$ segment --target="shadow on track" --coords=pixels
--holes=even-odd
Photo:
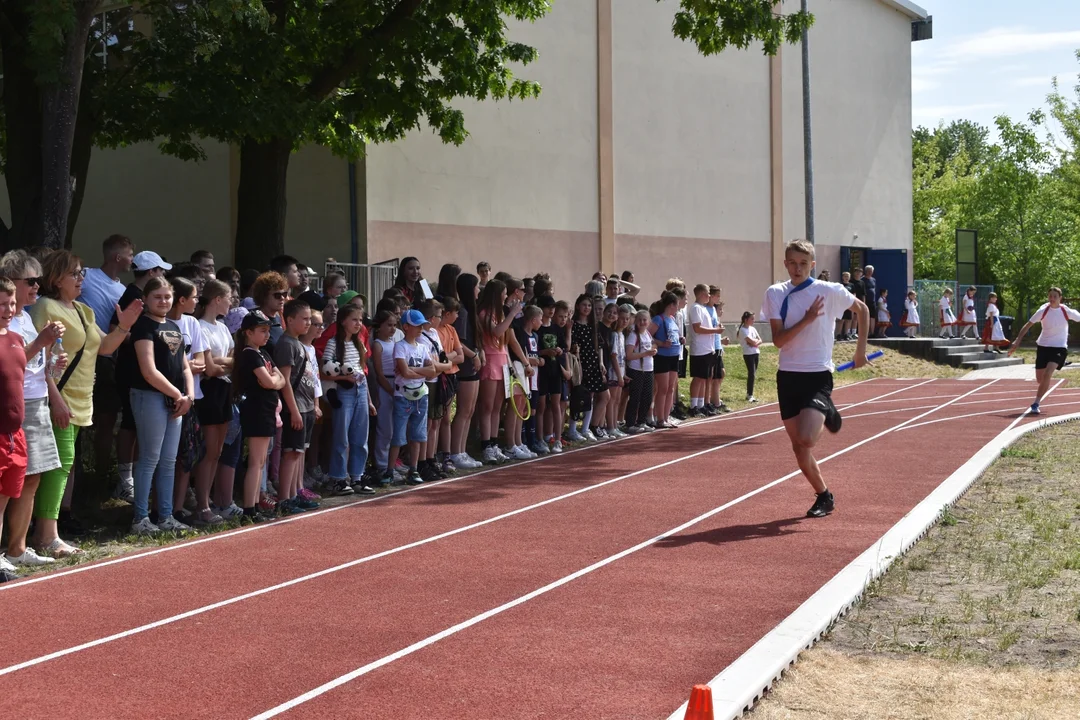
[[[807,518],[800,516],[791,518],[772,521],[767,523],[738,525],[716,528],[702,532],[668,537],[657,542],[656,546],[660,548],[677,548],[699,543],[705,543],[713,545],[721,545],[726,543],[765,538],[779,537],[796,533],[795,527]]]

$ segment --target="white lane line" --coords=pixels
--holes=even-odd
[[[903,431],[911,430],[915,428],[937,423],[988,415],[993,415],[1001,413],[1028,411],[1029,406],[1025,406],[973,413],[947,418],[928,421],[904,428]],[[1072,401],[1074,402],[1054,403],[1041,406],[1046,408],[1065,407],[1080,405],[1080,401]]]
[[[667,467],[783,430],[780,426],[642,469],[593,485],[582,488],[477,522],[324,569],[158,620],[5,667],[0,669],[0,677],[56,659],[168,625],[218,609],[322,577],[463,533],[631,478]],[[890,395],[903,392],[907,387],[885,394]]]
[[[1030,405],[1028,410],[1023,413],[1012,422],[1007,429],[1007,431],[1013,429],[1017,425],[1026,417],[1030,416]],[[1043,399],[1044,400],[1052,394],[1061,384],[1065,382],[1064,378],[1057,381],[1047,392]]]
[[[662,540],[684,531],[787,480],[801,475],[801,471],[796,470],[702,514],[672,529],[601,560],[544,586],[427,637],[395,652],[373,661],[255,716],[250,720],[267,720],[324,694],[373,671],[414,653],[513,608],[525,603],[652,545]],[[882,437],[953,403],[954,399],[868,438],[853,444],[818,461],[820,465]],[[956,398],[965,397],[993,384],[994,380]]]
[[[999,391],[984,393],[983,396],[1006,395],[1030,395],[1032,390],[1024,388],[1015,390]],[[903,402],[907,400],[913,401],[942,399],[940,396],[926,396],[922,397],[906,399],[894,399],[875,402],[888,403]]]
[[[155,556],[241,536],[249,533],[283,527],[294,522],[298,522],[369,503],[383,501],[410,493],[423,491],[427,488],[466,481],[491,473],[515,469],[531,463],[537,463],[569,456],[580,452],[609,446],[615,443],[653,436],[655,432],[570,449],[559,455],[551,455],[512,464],[489,468],[473,473],[380,495],[280,519],[272,523],[248,526],[234,530],[207,535],[193,540],[130,554],[98,562],[40,574],[21,580],[0,584],[0,593],[36,584]],[[771,403],[743,409],[721,416],[684,423],[681,427],[687,427],[733,419],[744,419],[774,414],[748,414],[777,404]],[[842,386],[836,390],[851,388],[875,380],[872,378]]]

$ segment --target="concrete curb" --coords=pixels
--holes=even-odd
[[[890,529],[875,543],[836,575],[790,615],[723,671],[709,682],[713,695],[715,720],[734,720],[750,709],[798,658],[799,654],[810,647],[861,598],[867,586],[886,571],[891,564],[913,546],[940,518],[944,510],[953,505],[1008,447],[1027,434],[1039,429],[1080,419],[1080,412],[1035,421],[1025,426],[1005,430],[987,444]],[[683,720],[687,706],[685,702],[667,720]]]

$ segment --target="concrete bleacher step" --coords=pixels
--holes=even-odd
[[[977,340],[969,338],[886,338],[884,339],[870,339],[870,344],[941,364],[964,369],[981,369],[1006,367],[1023,364],[1023,358],[1010,358],[1004,355],[984,352],[982,343]]]

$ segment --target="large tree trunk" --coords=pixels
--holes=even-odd
[[[261,271],[267,268],[270,259],[285,252],[286,190],[287,169],[292,149],[292,141],[284,138],[275,138],[264,143],[246,139],[240,146],[240,173],[237,197],[237,225],[235,243],[235,266],[240,269],[253,268]]]
[[[42,196],[43,244],[52,248],[61,248],[67,239],[67,225],[72,196],[71,159],[87,41],[92,21],[101,4],[101,0],[77,0],[74,4],[74,26],[66,36],[58,80],[42,90]]]
[[[6,144],[4,150],[6,161],[5,178],[11,215],[6,232],[0,227],[0,250],[23,247],[40,244],[42,235],[41,197],[42,177],[41,139],[42,121],[40,96],[34,73],[26,64],[29,51],[27,40],[29,29],[29,16],[17,3],[0,3],[0,47],[2,51],[4,82],[3,98],[5,118]]]
[[[75,125],[71,158],[71,174],[75,181],[75,185],[68,216],[64,248],[71,248],[75,229],[84,197],[93,148],[94,139],[97,128],[97,119],[93,111],[90,95],[84,86],[80,99],[79,109]]]

